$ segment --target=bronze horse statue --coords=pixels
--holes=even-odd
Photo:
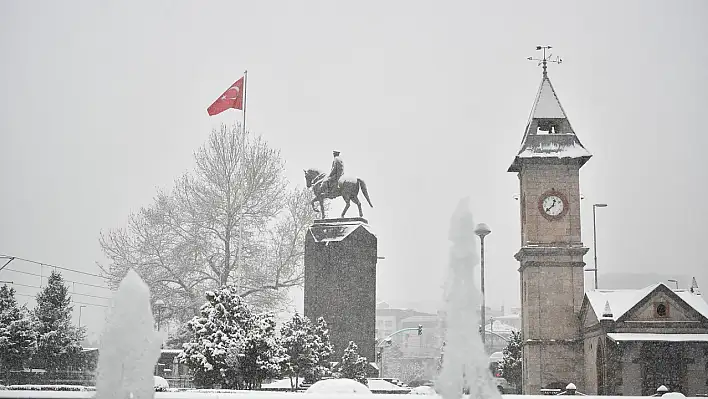
[[[323,179],[327,174],[319,169],[304,170],[307,189],[311,187],[315,197],[311,202],[313,211],[318,212],[314,202],[319,202],[321,215],[322,219],[325,219],[324,199],[334,199],[340,196],[346,201],[346,205],[341,215],[343,219],[350,206],[350,201],[352,201],[358,206],[359,212],[359,216],[363,218],[362,206],[358,198],[358,194],[360,189],[369,205],[374,208],[370,200],[365,182],[361,179],[347,176],[342,176],[339,181],[339,187],[331,188],[327,193],[323,188]]]

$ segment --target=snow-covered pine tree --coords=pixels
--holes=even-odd
[[[500,366],[502,377],[512,384],[516,385],[517,389],[521,386],[522,366],[522,340],[520,332],[512,332],[511,339],[503,350],[503,359]]]
[[[71,320],[72,305],[68,290],[60,273],[53,271],[49,277],[46,287],[36,296],[37,305],[33,311],[33,323],[37,338],[37,350],[33,358],[32,362],[36,367],[54,371],[68,366],[77,362],[82,349],[81,342],[84,338],[84,330],[72,325]]]
[[[358,346],[351,340],[344,352],[341,362],[338,368],[338,373],[341,378],[346,378],[355,380],[367,386],[366,371],[367,358],[358,355]]]
[[[9,379],[11,370],[15,370],[22,369],[24,361],[32,356],[36,348],[36,337],[28,311],[23,307],[21,308],[17,306],[14,289],[4,285],[0,289],[0,365],[5,373],[5,380],[7,385],[11,385]]]
[[[291,384],[291,388],[294,392],[299,385],[299,378],[308,374],[318,363],[318,357],[316,345],[317,340],[314,336],[313,328],[309,318],[303,316],[296,312],[290,320],[284,323],[280,330],[281,336],[280,341],[284,351],[284,355],[281,364],[282,372],[290,378]]]
[[[183,362],[192,370],[195,384],[199,387],[211,387],[219,384],[222,388],[239,389],[243,387],[240,369],[243,356],[243,341],[246,335],[245,331],[252,323],[253,314],[250,307],[236,294],[237,288],[232,284],[228,284],[223,288],[216,291],[207,291],[206,296],[207,301],[200,309],[200,316],[196,316],[188,322],[188,327],[192,333],[191,340],[183,345],[183,352],[179,356],[179,360]]]
[[[313,336],[315,340],[314,344],[316,349],[315,349],[318,359],[317,363],[305,376],[305,380],[311,383],[317,382],[323,378],[328,377],[332,375],[331,359],[334,349],[330,339],[328,326],[323,317],[319,317],[313,329]]]
[[[243,356],[241,365],[241,369],[246,386],[245,389],[259,389],[263,380],[276,377],[280,374],[280,365],[283,359],[283,350],[276,336],[276,326],[275,315],[271,313],[262,313],[253,315],[252,322],[245,334],[243,346]]]

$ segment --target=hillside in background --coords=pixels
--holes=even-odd
[[[600,289],[639,289],[661,282],[671,288],[676,288],[676,283],[667,281],[671,279],[678,280],[679,289],[685,289],[690,287],[693,276],[672,274],[644,273],[610,273],[606,274],[599,274],[598,278]],[[586,286],[590,287],[592,283],[592,273],[586,274]],[[703,283],[707,285],[703,288],[699,277],[697,281],[700,288],[708,289],[708,282]]]

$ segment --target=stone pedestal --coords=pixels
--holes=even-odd
[[[304,314],[314,322],[320,317],[324,318],[329,326],[330,335],[335,351],[332,361],[340,361],[344,351],[350,340],[358,344],[360,356],[366,356],[368,363],[375,362],[376,284],[377,240],[364,218],[317,219],[308,230],[305,245],[304,265],[305,269],[304,284]]]

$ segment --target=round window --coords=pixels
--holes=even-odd
[[[667,309],[665,304],[658,304],[656,307],[656,311],[657,315],[661,317],[665,317],[667,314]]]

